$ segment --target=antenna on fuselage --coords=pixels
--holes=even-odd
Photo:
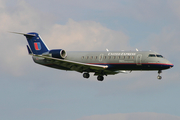
[[[108,52],[109,51],[106,47],[106,51]]]

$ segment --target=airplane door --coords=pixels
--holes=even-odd
[[[99,58],[100,63],[103,59],[104,54],[100,54],[99,57]]]
[[[136,58],[136,64],[138,65],[142,65],[142,54],[138,54]]]

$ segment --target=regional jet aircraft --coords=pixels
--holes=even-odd
[[[57,49],[49,50],[41,38],[38,33],[33,33],[35,32],[25,34],[23,33],[18,33],[14,32],[12,33],[20,34],[24,35],[27,39],[28,43],[27,47],[29,54],[33,56],[32,57],[35,63],[49,67],[69,71],[76,71],[80,73],[83,73],[83,77],[85,78],[89,78],[90,76],[89,72],[90,73],[94,73],[94,76],[97,76],[97,80],[99,81],[103,81],[104,80],[104,76],[110,75],[114,75],[120,73],[125,73],[128,71],[158,71],[158,79],[159,79],[163,78],[159,75],[162,73],[162,70],[168,69],[173,67],[174,65],[167,60],[161,55],[156,52],[148,51],[112,51],[94,52],[96,51],[90,52],[78,52],[72,51],[74,52],[68,52],[62,49]]]

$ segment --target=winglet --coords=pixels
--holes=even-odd
[[[121,73],[128,74],[128,72],[124,70],[122,70],[118,72]]]

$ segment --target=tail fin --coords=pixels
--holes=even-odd
[[[25,34],[21,33],[11,32],[13,33],[20,34],[24,35],[27,39],[29,46],[28,45],[28,50],[29,54],[31,51],[33,54],[40,55],[45,52],[48,52],[49,50],[41,38],[38,33],[33,33],[35,32]]]
[[[39,33],[27,33],[29,34],[24,34],[24,36],[26,36],[28,43],[33,54],[35,54],[39,55],[45,52],[46,52],[50,51],[48,49],[41,38],[38,34]]]

